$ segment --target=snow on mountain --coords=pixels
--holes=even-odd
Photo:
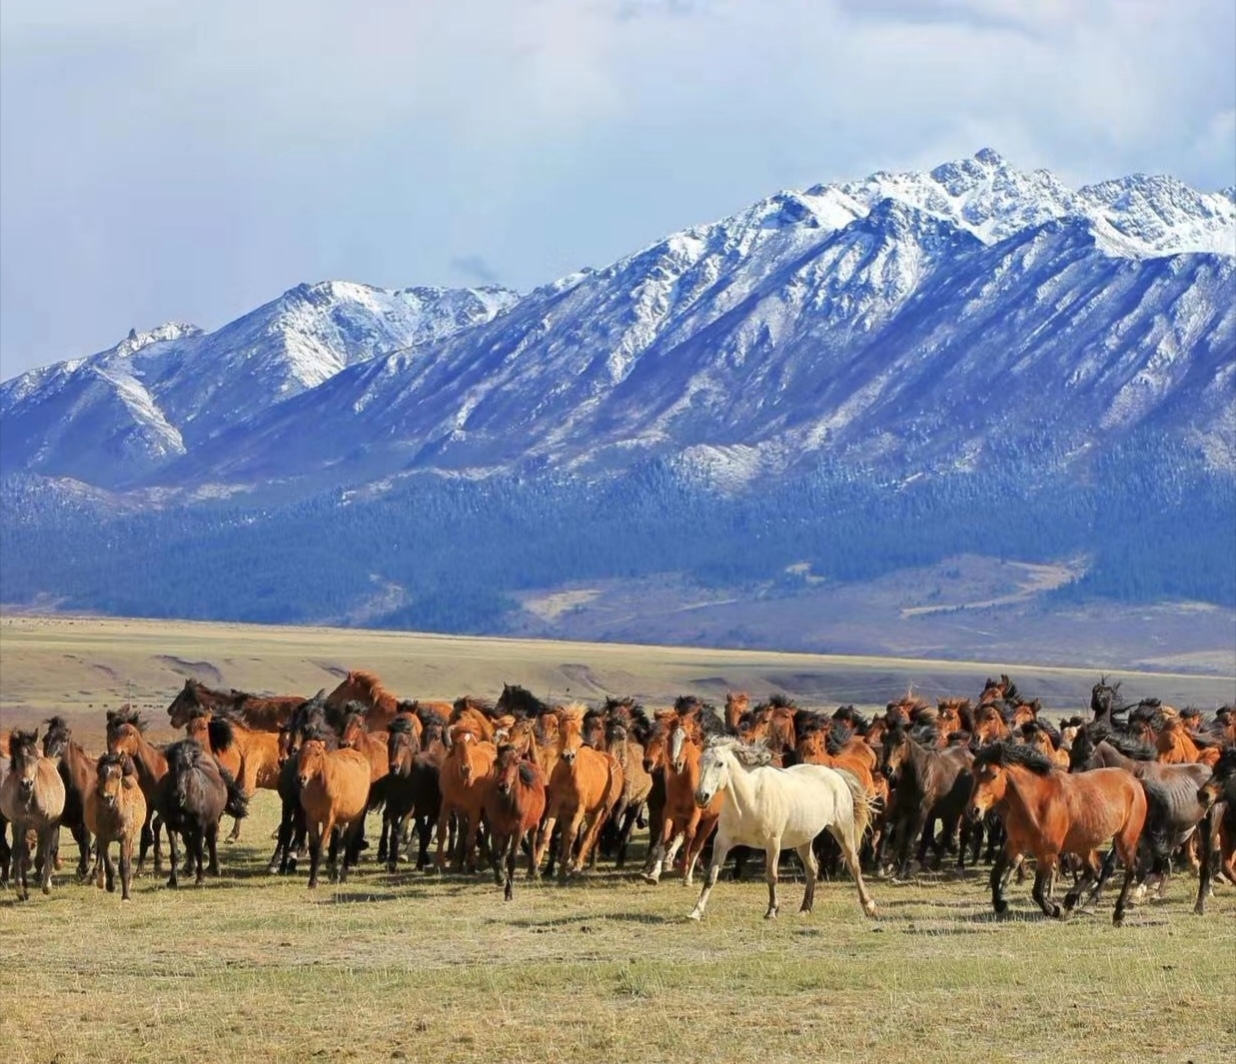
[[[266,408],[320,384],[345,367],[386,352],[432,342],[493,317],[515,303],[517,294],[501,288],[464,289],[414,288],[394,292],[342,281],[300,286],[210,334],[194,326],[171,323],[145,333],[134,332],[110,350],[28,373],[0,385],[0,411],[4,467],[49,472],[112,485],[137,477]]]
[[[1185,435],[1219,465],[1236,466],[1232,421],[1236,199],[1231,191],[1203,194],[1171,178],[1137,175],[1072,190],[1047,171],[1021,172],[989,149],[923,173],[877,173],[864,180],[777,193],[722,221],[687,228],[599,270],[585,269],[520,297],[501,289],[387,291],[339,282],[301,287],[209,335],[183,326],[132,338],[106,353],[32,373],[0,387],[6,467],[74,476],[95,483],[250,486],[297,477],[307,491],[327,483],[363,483],[420,467],[475,474],[507,468],[613,469],[656,455],[738,491],[807,457],[827,454],[866,466],[978,468],[997,451],[1047,437],[1065,452],[1085,453],[1145,424]]]

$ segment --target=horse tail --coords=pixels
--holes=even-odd
[[[219,773],[225,785],[227,793],[227,800],[225,805],[224,812],[238,819],[248,815],[248,800],[240,786],[230,772],[219,765]]]
[[[1156,870],[1167,865],[1170,859],[1172,849],[1171,810],[1171,799],[1167,790],[1155,781],[1143,779],[1140,782],[1145,794],[1147,808],[1142,837],[1149,849]]]
[[[861,847],[864,838],[871,826],[874,811],[872,800],[856,775],[846,769],[837,768],[833,769],[842,777],[852,797],[852,818],[854,833],[854,841],[856,849]]]

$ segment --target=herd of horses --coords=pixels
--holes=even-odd
[[[778,865],[784,850],[796,853],[807,877],[801,911],[811,911],[818,875],[848,873],[866,914],[877,912],[863,874],[910,876],[913,869],[989,862],[993,910],[1005,913],[1008,881],[1034,867],[1032,897],[1046,915],[1061,918],[1086,898],[1092,906],[1118,866],[1124,870],[1112,920],[1122,923],[1131,889],[1165,891],[1173,864],[1193,867],[1199,880],[1194,910],[1201,915],[1217,877],[1236,885],[1236,708],[1225,706],[1210,716],[1147,699],[1126,703],[1105,676],[1092,689],[1089,713],[1052,721],[1005,676],[988,681],[977,699],[902,697],[871,718],[846,705],[830,712],[800,707],[782,695],[753,706],[750,696],[731,691],[722,709],[691,695],[651,712],[630,698],[607,698],[602,705],[551,704],[512,684],[493,702],[466,695],[452,702],[400,700],[371,672],[355,671],[328,694],[265,697],[187,682],[168,707],[169,723],[186,737],[163,747],[149,742],[143,717],[128,707],[106,713],[106,752],[88,755],[59,716],[44,731],[0,730],[0,884],[11,880],[24,901],[32,868],[48,894],[64,827],[78,845],[77,878],[116,889],[110,843],[117,842],[122,899],[153,848],[154,873],[163,874],[162,836],[169,842],[168,886],[177,887],[182,842],[188,875],[219,874],[218,838],[222,817],[232,816],[235,840],[255,790],[273,790],[282,802],[270,873],[292,875],[307,856],[309,888],[317,887],[324,860],[332,880],[344,881],[364,853],[367,814],[381,814],[376,862],[396,874],[402,855],[415,870],[476,872],[479,853],[510,901],[521,855],[530,878],[556,874],[561,882],[595,867],[601,856],[623,869],[636,827],[649,831],[641,877],[651,884],[677,869],[689,885],[701,860],[707,865],[692,919],[702,919],[712,889],[732,853],[738,878],[753,854],[762,852],[770,918],[778,914]],[[1073,877],[1061,903],[1055,900],[1056,876]]]

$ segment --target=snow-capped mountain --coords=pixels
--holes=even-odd
[[[517,294],[502,288],[460,289],[414,288],[394,292],[353,283],[330,282],[300,286],[210,334],[195,326],[169,323],[148,332],[135,331],[108,351],[33,371],[0,385],[1,457],[5,468],[72,476],[111,487],[147,474],[235,424],[327,380],[347,366],[390,351],[422,345],[491,318],[516,303]]]
[[[387,292],[344,284],[300,288],[209,336],[181,327],[131,339],[108,353],[27,375],[0,388],[6,468],[174,487],[294,480],[307,491],[329,484],[363,483],[414,468],[487,472],[505,469],[612,470],[654,456],[738,486],[822,455],[907,476],[915,471],[980,469],[997,454],[1050,440],[1055,462],[1100,451],[1142,425],[1174,434],[1226,469],[1236,465],[1232,406],[1236,344],[1236,201],[1231,190],[1202,194],[1171,178],[1134,176],[1072,190],[1046,171],[1020,172],[987,149],[924,173],[877,173],[864,180],[778,193],[721,222],[688,228],[600,270],[585,270],[517,298],[504,290]],[[121,477],[114,473],[115,454],[133,455]]]

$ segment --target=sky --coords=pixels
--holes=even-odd
[[[128,332],[175,319],[214,329],[302,281],[343,279],[385,286],[504,284],[524,291],[585,266],[600,267],[673,231],[725,216],[780,189],[864,176],[878,169],[927,168],[990,145],[1019,168],[1049,167],[1071,185],[1137,172],[1171,173],[1206,191],[1236,184],[1236,5],[1230,0],[662,0],[211,0],[5,0],[0,7],[0,377],[111,347]]]

